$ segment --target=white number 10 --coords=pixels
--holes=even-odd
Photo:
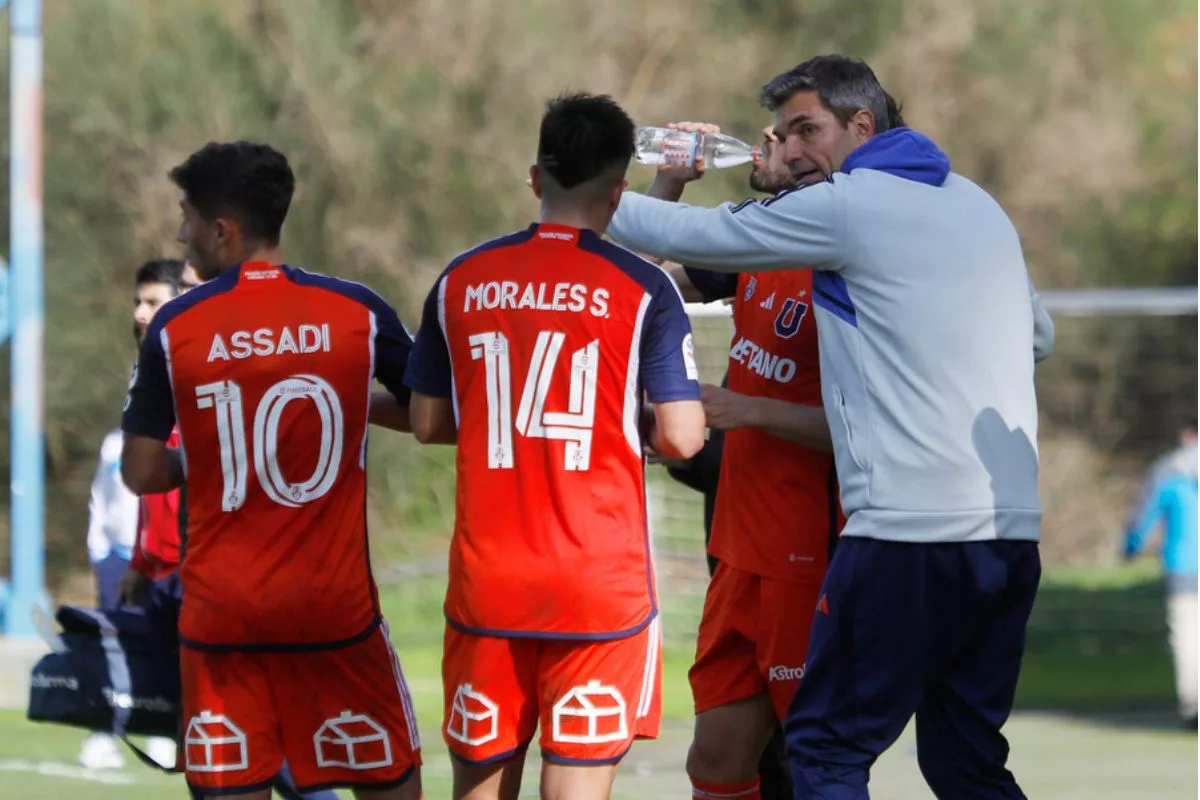
[[[294,508],[322,497],[332,488],[340,468],[344,431],[343,413],[338,395],[329,383],[314,375],[294,375],[276,383],[265,392],[255,411],[252,430],[254,465],[259,484],[270,499],[281,505]],[[248,462],[241,387],[235,381],[221,381],[195,387],[197,408],[215,410],[222,472],[224,485],[222,507],[227,512],[241,508],[245,502]],[[289,401],[311,399],[320,417],[321,425],[316,468],[308,480],[290,484],[284,476],[277,457],[279,427],[283,411]]]
[[[515,430],[525,436],[566,441],[564,467],[567,471],[585,471],[589,469],[596,400],[599,353],[597,339],[572,354],[569,393],[569,410],[565,412],[546,412],[544,407],[565,335],[560,332],[541,331],[537,338],[517,411]],[[475,334],[469,338],[472,359],[484,361],[488,418],[488,464],[490,469],[511,469],[513,465],[511,364],[507,338],[500,331]]]

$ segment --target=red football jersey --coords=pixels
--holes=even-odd
[[[169,302],[156,314],[144,341],[122,424],[127,434],[167,440],[177,420],[186,465],[187,549],[181,572],[184,594],[180,628],[182,642],[196,648],[255,649],[339,646],[368,636],[381,619],[369,563],[365,512],[367,419],[372,382],[375,377],[406,403],[403,374],[411,344],[393,308],[363,285],[281,266],[247,262]]]
[[[759,428],[741,428],[726,432],[710,544],[710,554],[738,569],[781,580],[820,581],[824,576],[829,556],[844,521],[840,511],[833,455],[779,438]],[[812,272],[805,270],[746,273],[735,276],[688,269],[689,276],[706,297],[733,296],[734,331],[728,365],[727,388],[741,394],[818,407],[822,405],[816,322],[811,312]]]
[[[590,231],[543,223],[485,244],[457,258],[441,276],[427,300],[406,378],[409,387],[422,395],[453,398],[458,425],[456,526],[451,546],[449,586],[445,610],[450,624],[465,632],[507,636],[617,638],[642,630],[657,612],[646,517],[643,446],[639,425],[644,393],[650,403],[699,399],[690,328],[678,290],[661,269]]]
[[[134,546],[130,566],[152,580],[160,580],[170,576],[178,569],[181,553],[182,537],[187,533],[183,528],[186,517],[181,507],[182,493],[179,489],[170,492],[143,496],[139,497],[138,534]],[[180,447],[178,431],[174,429],[167,441],[167,447]]]

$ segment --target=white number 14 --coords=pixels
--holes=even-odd
[[[515,430],[524,436],[566,441],[564,467],[567,471],[585,471],[589,469],[596,400],[599,353],[597,339],[572,354],[569,393],[569,410],[565,412],[546,412],[544,407],[565,335],[560,332],[541,331],[538,335],[517,410]],[[513,469],[513,429],[511,365],[508,339],[500,331],[475,334],[469,338],[472,359],[484,361],[488,420],[488,464],[491,469]]]

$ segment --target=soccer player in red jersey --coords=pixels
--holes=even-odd
[[[99,610],[110,611],[122,604],[147,605],[157,611],[165,602],[172,603],[170,576],[178,562],[179,527],[179,492],[137,498],[126,489],[119,473],[123,434],[119,429],[106,435],[89,502],[89,553],[94,558],[108,549],[107,555],[95,565],[100,592]],[[150,321],[158,308],[199,282],[196,274],[184,262],[172,259],[156,259],[145,262],[135,271],[132,325],[135,342],[140,345]],[[116,768],[124,764],[118,739],[109,732],[97,731],[86,737],[77,759],[83,766],[93,769]],[[175,763],[175,739],[164,737],[150,737],[145,748],[152,759],[167,767]],[[108,544],[113,533],[125,534],[112,543],[126,544],[125,536],[132,536],[131,558]],[[174,556],[169,568],[162,562]],[[163,583],[151,584],[161,578]]]
[[[123,603],[138,603],[154,582],[170,580],[178,568],[184,531],[184,510],[180,490],[139,497],[138,526],[130,567],[120,579],[118,593]],[[140,347],[154,314],[171,299],[199,284],[200,280],[193,267],[185,262],[159,260],[147,262],[137,271],[133,325],[135,339]],[[178,432],[174,430],[167,442],[168,447],[179,447]]]
[[[689,674],[697,717],[687,766],[695,798],[731,798],[755,800],[760,797],[759,758],[786,711],[804,671],[810,628],[827,566],[842,523],[830,436],[822,405],[815,318],[810,313],[812,276],[809,270],[724,274],[670,265],[670,271],[689,300],[732,299],[734,327],[726,387],[703,386],[705,411],[709,427],[726,431],[709,551],[718,563],[706,597],[698,639],[696,661]],[[750,181],[753,189],[775,193],[797,187],[768,128]],[[703,174],[703,164],[697,170],[663,167],[651,192],[677,201],[686,182]],[[681,122],[678,128],[703,133],[718,133],[717,126]]]
[[[209,144],[170,172],[182,192],[180,239],[204,283],[161,308],[147,331],[126,405],[123,476],[137,495],[168,491],[186,483],[189,536],[181,574],[185,588],[180,626],[185,732],[183,743],[188,782],[199,793],[267,800],[272,780],[286,758],[298,788],[351,787],[359,798],[419,799],[419,742],[408,690],[382,618],[368,557],[365,505],[366,436],[375,379],[391,392],[395,407],[408,404],[402,378],[412,343],[393,309],[366,286],[286,266],[279,251],[280,231],[294,191],[294,175],[284,156],[264,144]],[[165,445],[177,421],[181,448]]]
[[[518,797],[525,750],[540,724],[541,796],[550,800],[608,798],[617,765],[636,738],[657,737],[660,712],[660,642],[657,601],[647,530],[643,444],[674,457],[690,457],[703,445],[704,425],[689,323],[677,288],[660,268],[601,237],[621,198],[634,145],[634,124],[609,97],[571,94],[547,105],[530,183],[542,203],[540,221],[525,230],[488,242],[454,259],[428,297],[407,375],[414,435],[423,442],[458,442],[456,527],[451,545],[444,661],[445,739],[454,758],[454,797],[475,800]],[[641,422],[646,401],[654,411],[648,432]]]

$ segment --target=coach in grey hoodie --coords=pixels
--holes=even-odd
[[[949,159],[929,138],[905,127],[887,131],[885,94],[867,65],[840,56],[822,56],[774,78],[763,90],[790,168],[798,178],[819,170],[827,179],[764,201],[702,209],[626,193],[608,232],[634,250],[716,271],[813,268],[824,403],[832,435],[846,524],[817,608],[806,672],[786,723],[798,798],[866,798],[869,767],[916,713],[920,769],[938,798],[1023,798],[1006,764],[1008,746],[1000,730],[1011,711],[1028,618],[1040,577],[1034,360],[1052,346],[1053,328],[1037,316],[1018,234],[1002,208],[980,187],[950,170]]]

